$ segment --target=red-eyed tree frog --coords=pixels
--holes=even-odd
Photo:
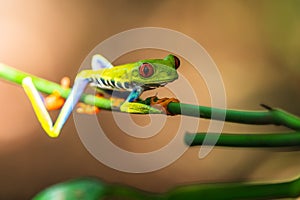
[[[61,110],[54,125],[44,103],[43,99],[35,87],[30,77],[23,78],[22,85],[31,102],[38,119],[44,129],[49,136],[54,138],[59,136],[61,130],[84,91],[88,84],[97,88],[104,90],[109,90],[126,91],[130,93],[124,102],[121,104],[120,109],[122,112],[137,113],[148,113],[157,110],[145,104],[135,102],[144,91],[154,89],[165,85],[177,79],[178,75],[176,71],[180,64],[180,60],[175,55],[169,55],[162,59],[156,59],[140,60],[138,62],[114,66],[106,59],[102,56],[97,54],[93,56],[91,65],[93,69],[80,71],[76,77],[76,78],[72,89]]]

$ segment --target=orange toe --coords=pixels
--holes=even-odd
[[[80,102],[80,103],[77,104],[77,107],[76,112],[83,114],[96,114],[100,112],[100,109],[98,107],[90,105],[85,104]]]
[[[70,88],[70,78],[68,77],[64,77],[62,78],[60,84],[61,82],[61,86],[63,89],[67,89]]]
[[[44,101],[46,109],[49,110],[55,110],[60,109],[63,105],[65,101],[65,99],[60,96],[59,92],[55,91],[54,92],[46,97],[45,97]]]
[[[173,114],[169,112],[167,108],[169,103],[174,102],[178,103],[179,101],[178,99],[174,98],[165,98],[159,99],[155,96],[151,98],[150,106],[151,105],[153,107],[163,111],[164,112],[168,115],[173,115]]]

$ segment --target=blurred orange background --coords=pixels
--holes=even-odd
[[[223,1],[172,0],[156,1],[119,0],[109,1],[49,1],[28,0],[30,1],[0,0],[0,61],[23,71],[57,82],[66,75],[74,79],[81,63],[86,56],[98,43],[115,34],[133,28],[151,26],[169,28],[183,33],[193,38],[205,48],[217,65],[223,78],[227,97],[228,107],[239,109],[260,109],[260,103],[284,109],[292,113],[300,115],[300,94],[299,90],[300,66],[300,1],[239,1],[235,0]],[[154,192],[163,192],[175,186],[193,183],[236,181],[270,181],[290,179],[300,174],[300,152],[287,149],[215,148],[206,158],[198,160],[199,147],[190,148],[182,157],[171,165],[158,171],[142,174],[133,174],[116,171],[102,164],[90,155],[80,141],[75,129],[73,120],[68,120],[59,139],[49,139],[40,126],[22,87],[0,80],[0,162],[0,199],[27,199],[49,185],[73,178],[85,176],[95,176],[107,182],[124,184]],[[229,123],[225,125],[224,132],[247,132],[252,131],[261,132],[285,130],[284,128],[271,126],[248,126]],[[112,126],[112,138],[123,147],[131,150],[141,148],[141,141],[123,137],[119,130]],[[142,58],[162,57],[166,53],[146,51],[127,54],[115,62],[124,63]],[[172,137],[172,128],[165,127],[160,138],[164,142]],[[191,66],[184,61],[179,71],[188,75]],[[99,120],[109,118],[110,112],[104,111],[99,114]],[[147,122],[147,117],[137,116],[136,121]],[[209,97],[203,97],[203,105],[209,105]],[[168,118],[168,123],[177,123],[177,118]],[[201,120],[205,127],[208,120]],[[202,95],[200,90],[198,96]]]

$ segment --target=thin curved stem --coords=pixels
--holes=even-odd
[[[174,114],[182,114],[182,115],[198,117],[209,119],[218,120],[224,120],[227,122],[231,122],[244,124],[265,125],[271,124],[276,125],[282,125],[294,130],[300,130],[300,118],[296,116],[282,110],[278,109],[274,109],[272,108],[265,111],[251,111],[241,110],[223,109],[201,106],[197,106],[188,104],[180,103],[171,103],[167,106],[169,111]],[[223,118],[225,114],[225,119]]]

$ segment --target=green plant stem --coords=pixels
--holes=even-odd
[[[271,109],[264,111],[253,111],[239,110],[223,109],[201,106],[196,106],[188,104],[180,103],[171,103],[167,106],[169,111],[174,114],[182,114],[187,116],[191,116],[217,120],[224,120],[227,122],[231,122],[244,124],[265,125],[272,124],[285,126],[294,130],[300,130],[300,118],[296,116],[284,111],[280,109]],[[223,118],[225,114],[225,119]]]
[[[295,130],[300,130],[300,118],[282,110],[276,109],[269,109],[265,111],[245,111],[215,108],[179,103],[171,102],[167,107],[168,111],[173,114],[179,114],[189,116],[205,118],[207,119],[222,120],[229,122],[248,124],[262,125],[269,124],[282,125]],[[67,98],[70,92],[70,89],[63,89],[59,84],[43,79],[21,71],[15,69],[4,64],[0,64],[0,78],[18,84],[22,84],[22,80],[26,77],[31,77],[36,88],[41,92],[46,94],[50,94],[57,90],[63,98]],[[90,105],[94,105],[102,109],[111,109],[111,101],[107,99],[103,98],[95,97],[94,95],[82,94],[81,101],[85,103]]]
[[[280,198],[295,197],[299,196],[299,189],[298,193],[293,191],[294,186],[294,182],[292,180],[291,182],[273,183],[254,183],[250,184],[242,183],[223,183],[203,184],[184,186],[172,190],[167,194],[168,198],[165,199],[177,200],[186,199],[208,199],[221,200],[244,199],[271,199]]]
[[[70,93],[71,89],[66,89],[62,88],[59,84],[40,78],[24,72],[15,69],[6,65],[0,63],[0,78],[20,85],[22,84],[22,80],[26,77],[31,77],[34,84],[38,91],[39,91],[46,94],[51,94],[55,91],[58,91],[62,97],[66,99]],[[81,98],[81,101],[87,104],[91,105],[95,105],[100,108],[105,109],[111,109],[111,102],[108,100],[104,98],[95,97],[94,95],[83,94]]]
[[[208,146],[213,145],[219,146],[238,147],[257,147],[255,148],[262,147],[291,147],[300,146],[300,132],[289,132],[285,133],[262,133],[248,134],[249,133],[242,134],[237,134],[221,133],[221,135],[217,133],[185,133],[185,143],[190,146],[203,145],[204,140],[207,135],[205,134],[209,134],[212,136],[219,137],[216,144],[212,143],[208,140],[204,144]]]
[[[163,194],[157,194],[149,193],[126,186],[107,184],[95,179],[85,178],[87,179],[78,179],[54,185],[55,186],[50,187],[36,195],[33,199],[36,200],[46,200],[56,199],[58,194],[66,200],[89,199],[91,200],[102,199],[106,197],[121,197],[127,199],[133,199],[137,200],[139,199],[164,200],[207,199],[221,200],[242,199],[263,199],[286,198],[296,197],[300,195],[300,179],[298,178],[294,180],[278,183],[241,183],[243,182],[230,183],[194,184],[196,185],[180,186],[175,188]]]

